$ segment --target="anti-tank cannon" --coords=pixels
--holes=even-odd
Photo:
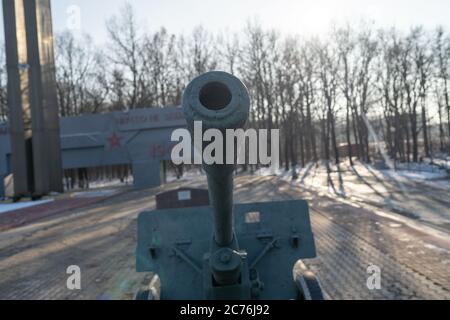
[[[202,164],[206,172],[211,206],[162,210],[141,213],[138,219],[138,244],[136,254],[136,267],[138,272],[155,272],[160,278],[160,292],[156,293],[154,288],[141,291],[137,294],[137,299],[149,299],[157,297],[170,300],[232,299],[278,299],[323,299],[319,283],[310,272],[293,274],[293,267],[298,260],[316,257],[314,241],[310,223],[308,204],[304,200],[242,204],[233,204],[233,176],[235,164]],[[223,133],[228,129],[242,129],[249,117],[250,101],[247,89],[238,78],[223,72],[212,72],[203,75],[192,81],[184,92],[183,109],[186,117],[188,130],[194,135],[195,122],[201,122],[203,130],[216,129]],[[197,150],[200,154],[205,146],[197,143]]]

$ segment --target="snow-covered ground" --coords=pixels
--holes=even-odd
[[[13,211],[15,210],[22,209],[47,203],[54,201],[51,199],[49,200],[38,201],[28,202],[24,202],[5,204],[0,204],[0,214]]]
[[[279,170],[276,174],[279,178],[294,184],[301,185],[308,189],[337,198],[360,203],[375,205],[395,212],[445,229],[450,231],[450,178],[446,170],[440,169],[435,165],[423,164],[400,164],[396,165],[397,170],[385,169],[379,169],[375,166],[365,164],[358,162],[352,167],[345,163],[331,166],[331,172],[327,173],[326,164],[310,164],[303,168],[297,168],[298,179],[292,180],[292,171]],[[255,174],[262,175],[273,175],[269,168],[262,168]]]
[[[119,179],[103,179],[89,182],[89,189],[95,189],[106,188],[124,186],[129,185],[133,185],[133,178],[131,175],[126,181],[122,181]],[[67,190],[66,188],[66,191],[73,191],[73,189]]]
[[[74,193],[70,196],[73,198],[89,198],[102,197],[106,197],[111,196],[118,193],[120,191],[116,189],[108,189],[106,190],[94,190],[79,192]]]
[[[196,177],[205,175],[205,173],[201,171],[199,167],[196,167],[190,170],[186,171],[185,171],[182,177],[178,179],[173,171],[169,171],[166,178],[166,182],[169,183],[177,181],[188,181],[191,179]]]
[[[450,155],[442,154],[440,154],[432,158],[425,158],[424,161],[430,163],[432,163],[445,169],[448,170],[450,169]]]

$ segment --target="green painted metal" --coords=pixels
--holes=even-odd
[[[191,132],[191,136],[194,137],[194,121],[201,121],[203,130],[218,129],[222,131],[225,137],[225,130],[242,128],[248,119],[250,107],[250,98],[246,87],[240,80],[229,74],[222,72],[210,72],[195,79],[187,86],[183,99],[183,107],[188,127]],[[232,217],[233,201],[233,173],[236,166],[230,165],[203,165],[208,177],[208,183],[211,201],[215,216],[214,224],[215,228],[215,240],[219,246],[229,246],[233,240],[233,221]]]
[[[136,253],[137,272],[156,272],[161,280],[161,295],[163,299],[206,299],[203,275],[210,275],[209,267],[204,265],[204,260],[210,253],[214,214],[210,207],[200,207],[143,212],[138,218],[138,245]],[[246,251],[249,270],[254,269],[258,272],[259,278],[265,285],[258,299],[293,299],[297,296],[293,276],[293,266],[300,259],[314,258],[316,254],[307,204],[304,200],[292,201],[244,204],[234,205],[235,229],[240,249]],[[248,213],[259,213],[259,219],[249,219]]]
[[[156,272],[161,280],[161,299],[295,299],[299,294],[293,274],[294,264],[300,259],[314,258],[316,254],[313,236],[310,223],[308,205],[304,200],[245,204],[233,204],[233,165],[203,165],[207,175],[211,206],[153,211],[141,213],[138,220],[138,244],[136,254],[136,267],[138,272]],[[212,129],[222,130],[242,128],[247,120],[250,108],[250,100],[247,90],[240,80],[233,76],[223,72],[211,72],[197,78],[187,87],[183,101],[183,106],[188,128],[193,131],[195,121],[203,121],[203,130]]]

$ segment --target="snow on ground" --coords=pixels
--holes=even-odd
[[[434,180],[444,178],[446,177],[446,173],[442,171],[434,172],[422,172],[418,171],[400,170],[395,171],[389,170],[381,170],[381,171],[384,175],[396,177],[403,177],[407,179],[418,180]]]
[[[298,179],[292,180],[292,171],[279,170],[275,173],[279,178],[293,184],[301,185],[308,189],[330,196],[352,202],[368,204],[391,210],[395,212],[445,229],[450,231],[450,179],[446,170],[430,164],[396,164],[397,170],[388,170],[385,165],[369,165],[358,162],[352,167],[346,163],[342,163],[338,166],[332,164],[328,174],[326,166],[323,162],[319,164],[311,163],[304,168],[297,168]],[[269,168],[262,168],[256,172],[257,175],[266,176],[274,174]]]
[[[131,175],[126,181],[122,181],[119,179],[106,179],[89,182],[89,188],[92,189],[98,189],[102,188],[115,187],[127,185],[133,185],[133,178]],[[68,191],[74,191],[71,189],[69,190],[65,190]]]
[[[87,198],[104,197],[111,196],[119,192],[119,190],[94,190],[90,191],[78,192],[71,195],[71,197],[76,198]]]
[[[43,204],[48,203],[53,201],[53,199],[49,199],[49,200],[38,201],[28,202],[24,202],[5,204],[0,204],[0,214],[8,212],[26,208]]]
[[[177,178],[177,177],[173,171],[170,171],[167,173],[166,182],[169,183],[177,181],[188,181],[193,178],[195,178],[199,176],[203,176],[206,174],[200,170],[201,169],[196,167],[192,169],[184,172],[183,176],[181,178]]]
[[[90,183],[90,188],[94,188],[92,189],[99,188],[110,187],[128,185],[133,185],[133,179],[131,176],[130,179],[124,182],[123,183],[120,179],[110,180],[103,180],[97,181]]]
[[[432,163],[444,169],[449,170],[450,170],[450,155],[443,154],[439,154],[432,158],[425,158],[424,161],[430,163]]]

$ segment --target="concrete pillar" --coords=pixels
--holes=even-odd
[[[11,169],[14,174],[16,182],[14,186],[15,194],[19,196],[29,194],[29,186],[32,182],[32,173],[27,164],[27,159],[32,156],[26,146],[26,140],[31,139],[32,135],[31,124],[31,113],[27,91],[28,83],[28,78],[27,55],[24,12],[23,3],[19,0],[3,0],[4,25],[5,35],[6,57],[8,80],[8,94],[9,116],[12,158],[11,165]]]
[[[27,195],[42,196],[52,191],[63,192],[62,175],[63,177],[60,143],[60,136],[55,73],[53,39],[50,0],[3,0],[7,62],[8,66],[8,101],[11,112],[10,117],[12,152],[13,161],[12,169],[14,176],[16,196]]]
[[[152,188],[160,186],[161,182],[160,177],[161,172],[160,171],[160,161],[148,161],[146,162],[133,162],[132,168],[133,170],[134,186],[137,188]]]
[[[4,178],[6,178],[2,175],[0,175],[0,200],[1,200],[5,199],[5,195],[4,182]]]

